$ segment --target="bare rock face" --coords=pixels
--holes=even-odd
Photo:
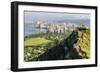
[[[70,50],[70,56],[75,59],[76,58],[86,58],[86,59],[90,58],[90,30],[89,29],[85,29],[81,28],[83,29],[80,28],[76,30],[72,32],[72,33],[67,39],[67,45]]]

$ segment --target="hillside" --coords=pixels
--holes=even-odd
[[[71,35],[68,37],[66,41],[68,41],[66,43],[68,48],[69,48],[70,59],[71,58],[73,59],[80,58],[78,59],[82,58],[86,58],[86,59],[90,58],[90,30],[85,28],[78,28],[77,30],[73,31]]]
[[[28,62],[31,61],[37,61],[52,60],[63,60],[67,59],[65,60],[74,59],[89,59],[90,57],[90,31],[89,29],[81,28],[76,28],[78,29],[71,32],[63,33],[46,33],[35,35],[30,36],[26,37],[25,36],[24,53],[24,60]]]
[[[35,35],[33,35],[25,37],[24,44],[24,60],[28,62],[29,61],[38,61],[42,60],[40,61],[45,60],[56,60],[65,59],[65,57],[64,57],[66,52],[65,51],[64,49],[65,45],[63,45],[64,41],[63,43],[64,39],[65,39],[73,32],[67,32],[65,33],[43,33]]]

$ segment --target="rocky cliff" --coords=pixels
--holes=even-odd
[[[90,58],[90,29],[82,28],[77,28],[77,30],[73,31],[71,35],[68,37],[66,41],[68,42],[66,42],[68,49],[69,47],[69,53],[71,58],[73,59],[80,58],[78,59],[82,58],[86,58],[86,59]]]

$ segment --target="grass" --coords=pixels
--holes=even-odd
[[[34,38],[28,38],[25,42],[25,46],[37,46],[46,44],[53,41],[49,40],[48,40],[44,38],[36,37]]]

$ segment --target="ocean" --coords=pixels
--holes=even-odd
[[[45,29],[41,29],[35,28],[27,24],[25,24],[24,27],[24,36],[33,35],[31,34],[35,35],[33,34],[44,33],[48,31]]]

